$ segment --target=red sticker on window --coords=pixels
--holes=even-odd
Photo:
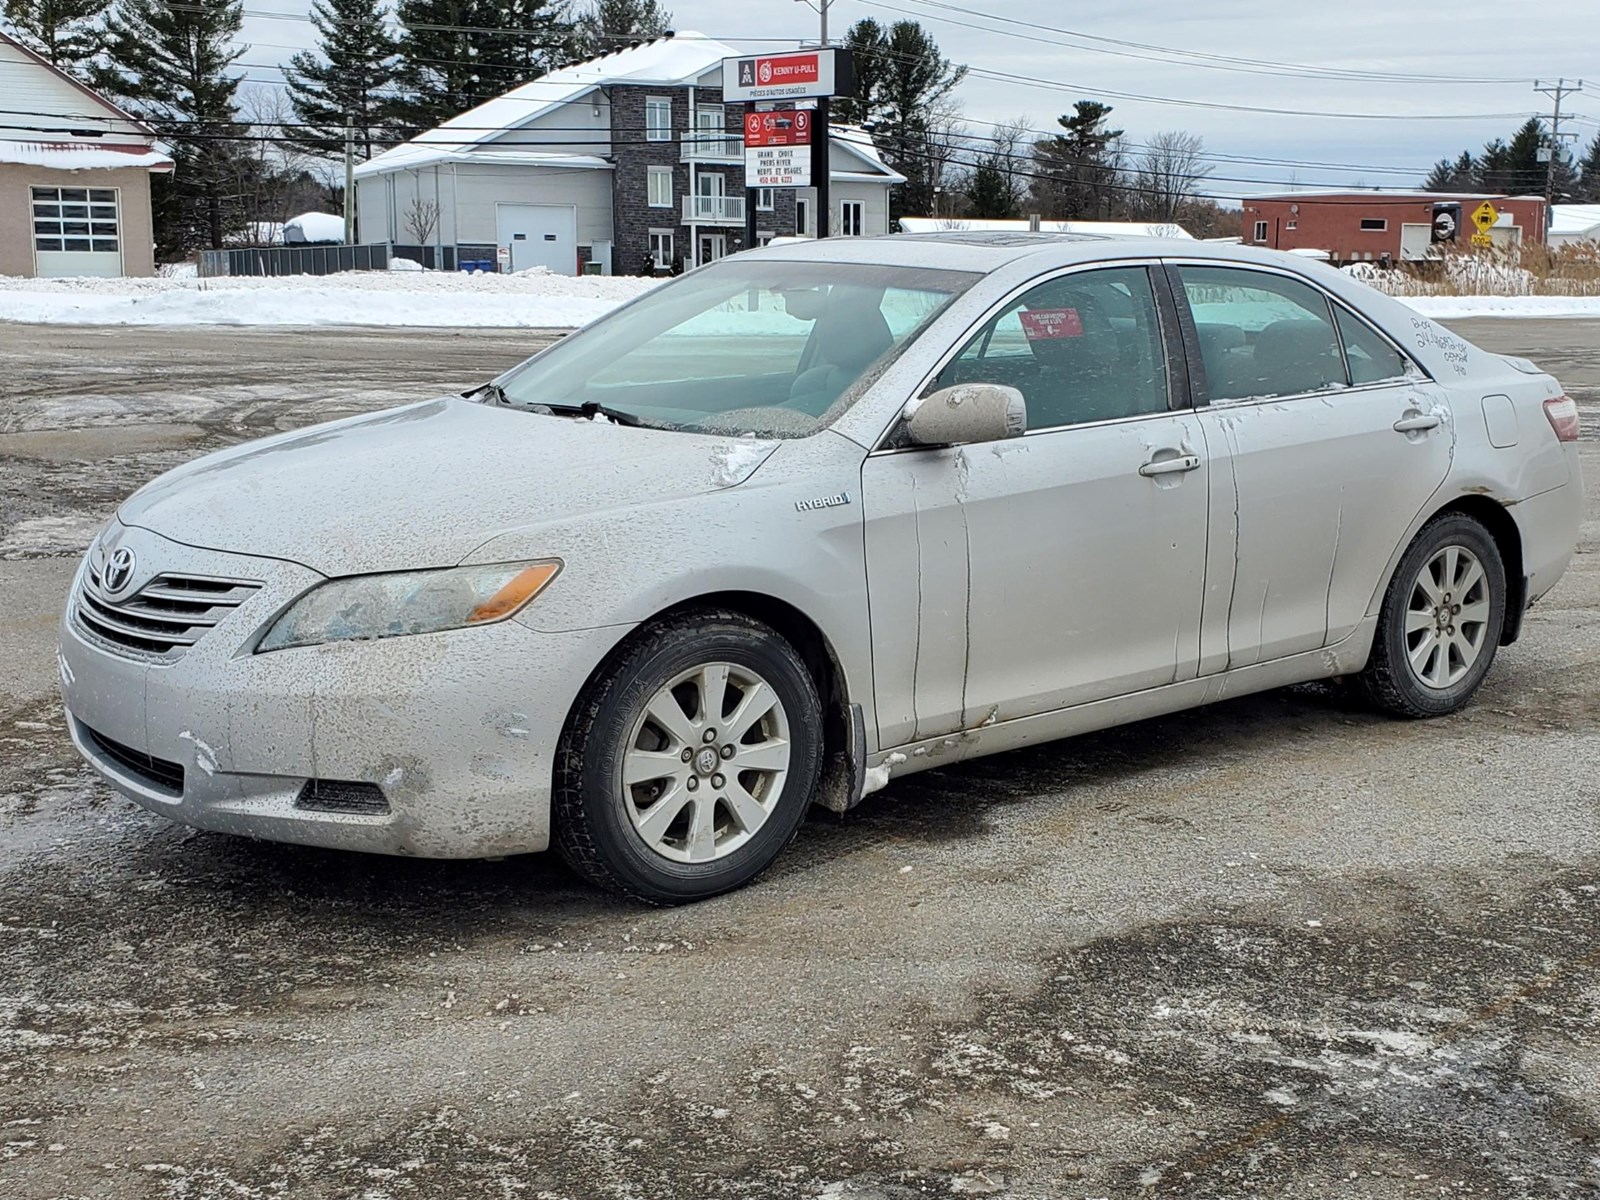
[[[1083,336],[1083,326],[1077,308],[1031,310],[1022,312],[1020,318],[1028,341],[1069,339]]]

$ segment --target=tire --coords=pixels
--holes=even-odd
[[[1491,665],[1503,631],[1507,591],[1504,563],[1493,537],[1476,519],[1452,512],[1433,519],[1418,534],[1402,557],[1385,595],[1370,662],[1356,678],[1368,701],[1380,709],[1405,718],[1432,718],[1459,710],[1476,692]]]
[[[648,626],[623,645],[586,689],[568,722],[558,751],[552,816],[558,850],[578,873],[604,889],[654,904],[674,904],[700,900],[740,887],[764,871],[792,840],[818,788],[823,760],[821,707],[813,680],[795,649],[773,630],[738,612],[700,611],[676,615]],[[724,698],[720,720],[711,718],[719,680]]]

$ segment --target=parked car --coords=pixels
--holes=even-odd
[[[814,803],[841,811],[901,774],[1300,681],[1346,676],[1386,712],[1435,717],[1461,708],[1573,554],[1583,506],[1574,401],[1530,362],[1488,353],[1348,277],[1294,255],[1181,241],[954,233],[833,240],[743,254],[683,275],[552,346],[477,391],[304,429],[201,458],[150,483],[124,503],[82,562],[60,630],[60,666],[72,739],[105,781],[150,810],[201,828],[320,846],[422,856],[496,856],[557,847],[589,880],[652,902],[690,901],[744,884],[775,860]]]

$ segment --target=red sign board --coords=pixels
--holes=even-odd
[[[747,148],[787,146],[806,146],[811,144],[811,113],[806,110],[779,110],[781,111],[747,113],[744,126],[744,143]]]
[[[782,54],[723,59],[723,101],[731,103],[827,96],[851,90],[851,60],[847,51],[835,47],[825,49]]]
[[[1038,309],[1021,312],[1020,317],[1026,339],[1030,341],[1072,339],[1084,336],[1084,330],[1080,316],[1076,308],[1060,308],[1056,309]]]

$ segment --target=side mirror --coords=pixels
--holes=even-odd
[[[987,443],[1021,436],[1027,428],[1026,402],[1023,394],[1015,388],[1001,385],[970,383],[943,388],[907,405],[905,413],[905,430],[914,445],[937,446]]]

